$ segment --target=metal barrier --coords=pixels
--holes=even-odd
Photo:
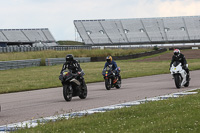
[[[9,61],[0,61],[0,70],[17,69],[20,68],[31,67],[36,66],[40,66],[41,62],[41,59],[32,59],[30,60],[23,60]]]
[[[54,65],[61,64],[65,63],[65,58],[48,58],[46,59],[45,60],[45,64],[46,66],[50,66]],[[79,63],[90,62],[91,61],[91,57],[81,57],[79,58],[75,58],[75,61],[76,59]]]
[[[0,47],[0,53],[4,53],[15,52],[23,52],[36,51],[51,50],[61,51],[68,50],[84,49],[92,49],[92,47],[90,46],[56,46],[52,47],[48,46],[43,46],[45,47]]]
[[[41,62],[41,59],[33,59],[29,60],[23,60],[7,61],[0,61],[0,70],[16,69],[20,68],[31,67],[36,66],[40,66]],[[45,60],[45,64],[46,66],[50,66],[59,64],[63,64],[65,62],[65,58],[48,58],[46,59]],[[89,62],[91,61],[91,57],[82,57],[78,58],[75,58],[75,60],[76,60],[80,63]]]

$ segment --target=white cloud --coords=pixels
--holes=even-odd
[[[49,28],[56,40],[75,40],[75,30],[73,20],[94,19],[110,19],[133,18],[155,17],[180,16],[200,15],[200,2],[195,0],[139,0],[102,0],[5,0],[0,0],[1,3],[0,14],[1,21],[0,28],[3,29],[9,28],[13,29],[18,28]]]
[[[187,0],[179,1],[181,0],[176,0],[174,1],[166,1],[161,3],[158,11],[159,11],[160,16],[166,17],[175,16],[187,16],[200,15],[200,1],[192,0]]]

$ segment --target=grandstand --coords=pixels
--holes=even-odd
[[[183,43],[200,43],[200,16],[181,16],[179,17],[170,17],[148,18],[144,18],[122,19],[111,19],[89,20],[74,20],[74,24],[83,42],[87,45],[121,45],[126,44],[124,45],[151,44],[160,44]]]
[[[0,47],[15,46],[27,46],[25,45],[34,46],[56,46],[57,44],[54,38],[48,29],[49,28],[43,28],[39,29],[0,29]]]

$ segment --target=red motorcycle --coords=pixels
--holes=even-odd
[[[121,81],[120,70],[119,66],[117,69],[118,73],[114,70],[113,72],[112,67],[107,66],[102,72],[102,74],[104,78],[105,82],[105,86],[107,90],[111,90],[109,89],[116,87],[118,90],[121,86]]]

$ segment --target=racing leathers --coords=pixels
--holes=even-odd
[[[104,68],[104,70],[107,66],[112,67],[112,69],[115,73],[117,76],[119,74],[117,65],[115,61],[109,61],[111,62],[106,62]]]
[[[72,60],[74,61],[66,62],[64,63],[61,71],[60,74],[62,74],[63,70],[67,69],[66,68],[72,71],[72,73],[77,73],[82,71],[82,70],[79,63],[75,60]]]
[[[85,83],[83,76],[81,74],[82,70],[79,63],[77,62],[79,61],[74,60],[72,61],[68,61],[64,63],[61,71],[60,74],[62,74],[62,73],[65,69],[69,69],[71,72],[76,74],[79,73],[79,76],[77,77],[78,79],[81,83],[81,85],[83,85],[84,87]]]

